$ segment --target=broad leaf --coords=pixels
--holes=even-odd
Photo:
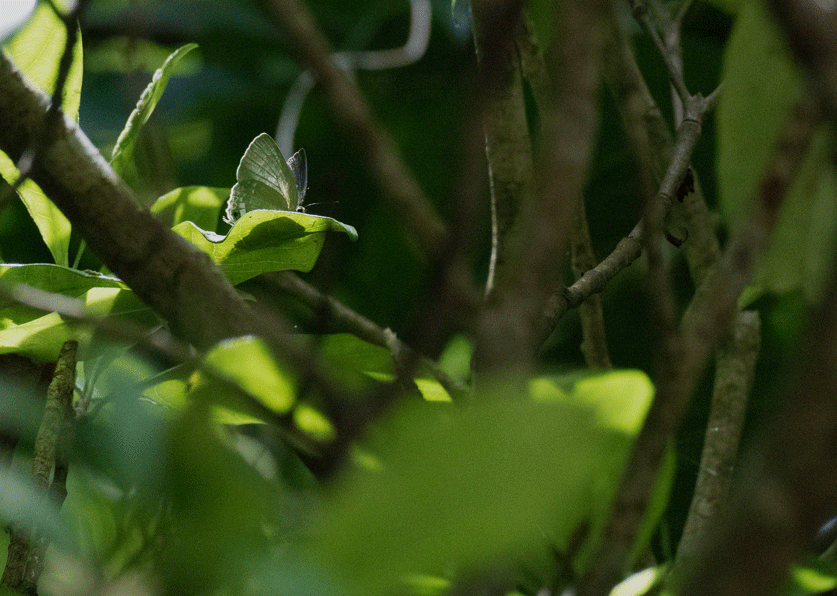
[[[757,191],[757,185],[774,150],[778,137],[788,118],[792,106],[801,94],[802,80],[779,30],[761,2],[748,2],[740,12],[727,48],[724,63],[725,86],[718,107],[718,154],[717,163],[721,213],[731,228],[747,213]],[[824,129],[815,136],[811,149],[782,204],[770,247],[759,263],[753,285],[745,294],[747,302],[754,300],[763,292],[783,293],[803,288],[809,297],[816,298],[834,253],[837,225],[834,215],[834,198],[835,181],[832,163],[832,143]]]
[[[66,31],[63,24],[46,4],[41,3],[28,23],[4,48],[26,77],[39,88],[49,94],[53,93],[60,59],[65,47]],[[71,227],[69,222],[32,180],[28,180],[17,190],[42,236],[56,263],[60,265],[69,265],[68,255]],[[77,121],[82,81],[82,47],[80,37],[73,49],[73,62],[62,92],[62,109],[67,116]],[[0,174],[11,184],[19,178],[19,172],[15,165],[4,153],[0,152]]]
[[[444,404],[412,405],[400,409],[372,442],[372,448],[382,460],[381,472],[361,472],[337,492],[318,528],[317,554],[363,594],[393,593],[414,574],[444,576],[474,568],[524,560],[531,554],[531,545],[546,540],[559,550],[565,549],[571,532],[590,515],[599,475],[609,467],[607,460],[619,438],[597,426],[591,412],[564,404],[489,402],[461,411]]]
[[[221,266],[231,282],[235,285],[265,272],[288,270],[308,271],[313,267],[325,241],[325,233],[329,231],[345,232],[354,240],[358,235],[352,227],[329,218],[299,213],[260,210],[245,214],[231,229],[226,237],[199,228],[190,222],[180,223],[173,230],[209,254],[215,263]]]
[[[0,265],[0,283],[13,292],[19,283],[34,289],[81,301],[81,305],[89,315],[119,315],[146,327],[156,325],[159,321],[154,313],[129,289],[117,278],[90,272],[84,272],[56,265],[42,264],[26,265]],[[55,360],[64,342],[70,339],[79,340],[79,359],[89,358],[101,348],[109,352],[113,349],[107,341],[103,345],[96,341],[96,335],[89,324],[79,325],[67,320],[55,313],[48,313],[12,299],[0,300],[0,353],[14,352],[47,361]]]
[[[200,229],[213,229],[217,222],[220,209],[229,195],[229,188],[215,188],[199,186],[177,188],[158,198],[150,208],[151,212],[155,214],[171,227],[186,221],[191,221]]]
[[[151,81],[142,94],[134,110],[129,117],[125,127],[121,133],[114,148],[111,159],[111,165],[116,173],[122,175],[128,161],[132,159],[134,147],[142,126],[148,121],[163,93],[179,61],[187,54],[198,47],[196,43],[190,43],[179,48],[169,56],[161,67],[154,74]]]

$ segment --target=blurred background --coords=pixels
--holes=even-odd
[[[302,70],[284,34],[269,19],[263,3],[256,0],[91,0],[83,23],[84,65],[80,126],[106,158],[152,74],[175,48],[194,41],[201,47],[183,60],[141,137],[133,185],[148,202],[176,187],[192,185],[232,187],[239,159],[251,140],[263,131],[275,136],[284,102]],[[316,87],[305,97],[292,145],[305,148],[308,161],[308,212],[332,217],[355,227],[360,237],[354,244],[342,234],[331,234],[318,264],[304,279],[408,341],[414,331],[412,316],[425,298],[427,270],[369,172],[366,159],[338,124]],[[415,63],[394,69],[353,71],[375,117],[389,132],[424,191],[442,215],[448,215],[461,172],[462,141],[476,64],[466,0],[432,0],[431,31],[426,51]],[[638,221],[641,209],[632,157],[607,88],[602,88],[600,136],[585,198],[596,255],[601,260]],[[409,1],[307,0],[319,26],[337,52],[395,49],[405,44],[411,27]],[[654,352],[645,310],[641,259],[611,282],[605,294],[605,319],[614,366],[651,371]],[[763,341],[751,414],[754,418],[768,410],[803,321],[805,305],[802,296],[762,297]],[[731,17],[700,1],[690,11],[684,25],[684,54],[687,83],[691,91],[707,94],[719,83],[723,47],[732,25]],[[679,474],[672,505],[657,548],[665,550],[675,541],[687,510],[699,458],[709,394],[708,372],[679,438]],[[50,262],[49,255],[22,204],[6,210],[0,223],[0,242],[6,262]],[[583,366],[577,314],[571,311],[553,335],[543,353],[543,369],[557,371]],[[671,123],[670,91],[662,63],[652,43],[635,30],[636,54],[653,94]],[[693,162],[711,207],[715,202],[713,121],[710,114]],[[472,274],[478,282],[485,278],[490,247],[488,198],[477,227],[481,234]],[[684,305],[694,291],[681,254],[669,246],[674,284]],[[547,55],[552,2],[539,0],[529,5]],[[312,323],[312,314],[285,303],[280,306],[302,326]],[[80,267],[99,269],[95,256],[87,253]],[[219,219],[217,231],[225,234],[227,227]]]

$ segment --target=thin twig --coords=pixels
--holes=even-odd
[[[663,39],[651,18],[647,4],[644,0],[630,0],[631,9],[635,19],[654,42],[666,65],[671,83],[682,103],[686,104],[690,96],[683,77],[682,60],[679,44],[679,35],[675,39],[676,45],[672,46],[669,42],[671,38]]]
[[[601,294],[592,294],[580,305],[579,309],[582,331],[582,338],[581,349],[588,367],[595,369],[611,369],[611,364],[608,349],[605,330]],[[577,209],[576,222],[571,232],[571,259],[573,274],[580,279],[586,272],[595,268],[597,264],[592,249],[592,245],[583,200]]]
[[[331,327],[348,331],[364,341],[402,353],[412,354],[417,359],[420,366],[429,370],[454,400],[461,399],[469,393],[468,388],[448,375],[434,362],[428,358],[414,354],[412,349],[397,338],[394,339],[395,345],[393,349],[393,339],[385,330],[370,320],[349,308],[334,298],[323,293],[303,280],[293,272],[287,271],[271,274],[267,274],[262,277],[281,290],[292,295],[304,303],[316,312],[326,310],[325,317]]]

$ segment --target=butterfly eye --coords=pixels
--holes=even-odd
[[[300,149],[287,160],[287,164],[293,173],[298,195],[298,204],[301,205],[307,190],[307,157],[304,149]]]

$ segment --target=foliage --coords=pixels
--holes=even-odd
[[[120,3],[90,2],[67,79],[61,90],[63,111],[89,135],[139,202],[170,230],[201,251],[262,319],[264,333],[230,337],[201,353],[181,340],[141,293],[112,273],[30,178],[14,189],[35,227],[0,226],[0,348],[0,430],[13,436],[14,457],[0,452],[0,509],[5,539],[13,544],[25,527],[50,546],[38,594],[470,594],[484,588],[505,594],[557,594],[582,580],[612,536],[609,524],[658,392],[672,391],[651,364],[663,343],[649,332],[663,317],[651,291],[649,316],[638,265],[623,271],[603,292],[612,371],[583,366],[591,346],[586,314],[572,311],[556,325],[531,369],[480,371],[478,326],[470,309],[452,307],[452,294],[434,292],[454,275],[445,263],[454,241],[429,254],[401,228],[410,208],[382,206],[388,188],[373,178],[352,141],[372,152],[367,129],[339,128],[320,95],[312,95],[302,111],[297,134],[310,160],[307,212],[294,210],[306,189],[264,132],[273,130],[280,98],[292,94],[299,69],[255,3],[206,0],[184,14],[172,3],[149,3],[134,13]],[[808,88],[778,29],[759,2],[696,3],[683,26],[685,53],[702,43],[708,57],[699,77],[725,80],[715,119],[717,144],[699,144],[692,160],[725,234],[746,225],[759,202],[759,184],[790,114]],[[428,211],[458,196],[458,149],[469,132],[467,102],[473,51],[469,27],[458,16],[464,2],[434,1],[434,39],[421,61],[405,69],[351,72],[430,200]],[[774,239],[736,305],[765,315],[761,362],[772,362],[800,338],[797,312],[825,296],[835,245],[833,132],[823,122],[776,218]],[[694,401],[678,436],[666,436],[619,571],[618,596],[641,595],[666,578],[691,500],[711,389],[694,378]],[[608,255],[642,215],[644,175],[630,126],[620,124],[616,102],[606,97],[595,108],[602,122],[584,188],[593,252]],[[62,452],[56,445],[54,485],[65,484],[66,500],[47,499],[28,471],[38,453],[38,426],[52,364],[73,341],[78,347],[69,469],[59,481]],[[389,47],[407,33],[401,8],[324,0],[312,3],[324,31],[346,51]],[[4,49],[34,86],[52,94],[66,37],[65,24],[43,3]],[[471,260],[455,274],[482,279],[491,261],[488,207],[460,231]],[[636,30],[634,54],[667,118],[672,111],[668,71]],[[837,575],[832,563],[802,561],[783,590],[793,595],[833,588]],[[520,83],[528,124],[537,150],[552,108],[542,102],[535,80]],[[763,391],[751,419],[778,397],[779,367],[763,366],[747,384]],[[547,54],[556,44],[550,7],[535,1],[530,12]],[[0,173],[9,184],[32,173],[0,153]],[[700,279],[694,274],[678,291],[676,310],[685,310]],[[271,159],[248,159],[244,147],[267,137]],[[240,218],[221,219],[229,200],[253,204]],[[149,27],[137,34],[123,23],[115,37],[109,28],[127,17]],[[670,278],[685,279],[686,259],[675,254]],[[26,215],[17,202],[3,209],[10,222]],[[443,325],[432,313],[463,319]],[[184,310],[202,307],[199,295]]]

